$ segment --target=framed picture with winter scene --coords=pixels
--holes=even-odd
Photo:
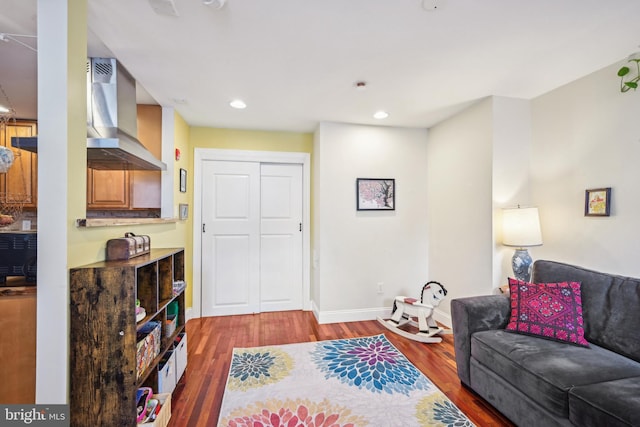
[[[357,211],[374,210],[395,210],[395,179],[357,178],[356,186],[357,196]]]

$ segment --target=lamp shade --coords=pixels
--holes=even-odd
[[[536,246],[542,245],[542,240],[538,210],[537,208],[521,208],[517,208],[503,209],[503,244],[507,246],[521,247]]]

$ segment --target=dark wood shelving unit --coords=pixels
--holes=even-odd
[[[136,389],[144,385],[158,390],[158,366],[164,355],[173,349],[175,338],[185,330],[185,298],[184,289],[174,296],[173,281],[184,281],[184,248],[170,248],[166,249],[152,249],[149,254],[122,261],[104,261],[70,269],[70,400],[71,426],[100,426],[105,425],[136,426]],[[137,370],[137,332],[150,321],[161,322],[160,352],[139,376]],[[169,303],[178,302],[178,317],[175,331],[167,336],[165,327]],[[138,323],[135,314],[137,298],[148,315]]]

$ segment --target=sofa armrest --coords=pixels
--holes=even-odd
[[[471,336],[474,332],[493,329],[505,329],[510,316],[510,301],[508,296],[502,295],[489,295],[455,299],[451,300],[451,310],[455,353],[458,375],[461,381],[470,387]]]

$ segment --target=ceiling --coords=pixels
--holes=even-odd
[[[621,60],[638,49],[640,42],[640,0],[629,0],[405,0],[228,0],[222,9],[203,4],[203,0],[88,0],[89,56],[115,56],[140,84],[139,102],[173,107],[192,126],[311,132],[323,121],[406,127],[429,127],[483,97],[494,95],[530,99]],[[19,118],[36,118],[36,53],[11,40],[0,43],[0,82]],[[0,33],[36,35],[36,0],[1,0]],[[242,98],[248,107],[240,111],[229,107],[230,100]],[[156,13],[151,4],[177,12],[177,16]],[[391,114],[385,120],[376,120],[371,115],[379,109]],[[17,38],[35,48],[36,39]],[[617,90],[618,78],[612,75],[612,90]],[[354,87],[359,80],[366,83],[364,90]]]

